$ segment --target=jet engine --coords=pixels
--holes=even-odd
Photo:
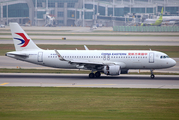
[[[112,65],[110,66],[104,66],[103,70],[104,74],[109,75],[120,75],[121,71],[121,69],[119,65]]]

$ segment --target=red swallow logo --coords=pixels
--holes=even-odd
[[[27,39],[25,35],[23,34],[25,33],[15,33],[18,35],[22,37],[24,39],[17,38],[13,38],[21,41],[21,42],[22,43],[18,44],[19,45],[24,44],[20,47],[26,47],[28,44],[30,40],[31,39]]]

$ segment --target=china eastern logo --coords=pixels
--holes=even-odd
[[[16,39],[22,42],[17,45],[23,45],[20,47],[26,47],[28,44],[30,40],[31,39],[27,39],[25,35],[23,34],[25,33],[14,33],[22,37],[24,39],[17,38],[13,38]]]

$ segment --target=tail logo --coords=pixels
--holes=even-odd
[[[23,34],[25,33],[15,33],[18,35],[22,37],[24,39],[17,38],[13,38],[19,40],[22,42],[17,45],[23,45],[20,47],[26,47],[28,44],[30,40],[31,39],[27,39],[25,35]]]

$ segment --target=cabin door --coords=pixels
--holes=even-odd
[[[154,53],[152,52],[150,53],[149,54],[149,63],[154,63]]]
[[[43,52],[38,52],[38,62],[43,62]]]

